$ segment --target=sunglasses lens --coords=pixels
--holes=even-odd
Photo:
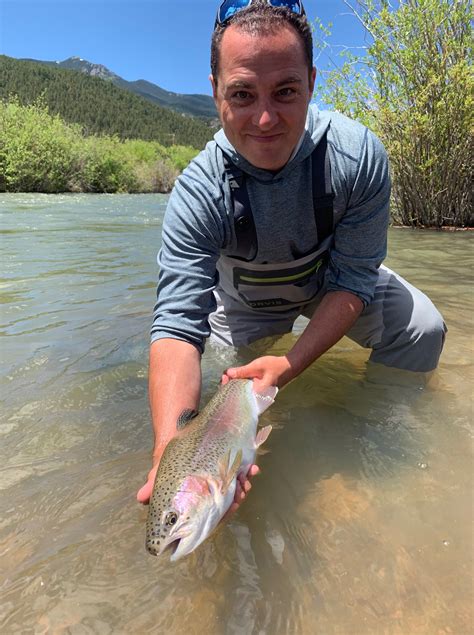
[[[301,3],[289,0],[286,1],[282,0],[270,0],[270,4],[274,7],[286,7],[294,13],[298,14],[302,14],[302,7]]]
[[[247,7],[251,4],[252,0],[225,0],[220,6],[217,17],[215,27],[219,24],[223,24],[233,16],[237,12]],[[304,10],[301,1],[287,0],[266,0],[272,7],[285,7],[294,13],[300,15],[304,14]]]
[[[251,0],[227,0],[222,3],[219,9],[218,16],[218,22],[222,23],[229,19],[237,12],[245,8],[250,4]]]

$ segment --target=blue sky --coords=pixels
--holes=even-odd
[[[71,56],[78,56],[96,63],[101,63],[127,80],[146,79],[174,92],[211,94],[208,80],[209,70],[209,44],[218,1],[209,0],[0,0],[0,53],[17,58],[25,57],[46,60],[63,60]],[[342,0],[307,0],[304,7],[311,22],[317,15],[324,23],[333,22],[332,55],[336,54],[339,45],[364,46],[364,31]],[[316,65],[322,70],[330,64],[327,54],[322,54]]]

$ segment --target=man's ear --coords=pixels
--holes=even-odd
[[[216,102],[217,99],[217,83],[214,79],[213,75],[211,73],[209,76],[209,79],[211,83],[213,93],[213,97]]]
[[[310,78],[309,90],[310,94],[310,100],[312,97],[314,92],[314,88],[316,79],[317,73],[316,67],[313,67]]]

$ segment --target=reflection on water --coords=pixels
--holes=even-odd
[[[466,635],[473,632],[471,605],[472,541],[472,349],[471,234],[391,230],[389,265],[429,293],[444,315],[450,330],[441,366],[426,388],[407,373],[366,373],[367,353],[346,339],[282,392],[264,420],[275,427],[259,460],[262,471],[240,512],[190,557],[175,564],[148,556],[144,548],[146,509],[135,503],[135,493],[148,470],[151,441],[146,391],[148,329],[155,291],[155,259],[166,196],[2,195],[1,362],[2,409],[0,428],[0,633],[207,633],[359,635]],[[251,355],[209,347],[203,360],[205,401],[213,393],[222,369]],[[273,352],[284,352],[297,336],[289,334],[273,345]]]

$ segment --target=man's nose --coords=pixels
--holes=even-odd
[[[278,117],[276,109],[272,106],[271,100],[259,100],[253,119],[253,124],[257,126],[262,129],[269,129],[273,127],[277,121]]]

